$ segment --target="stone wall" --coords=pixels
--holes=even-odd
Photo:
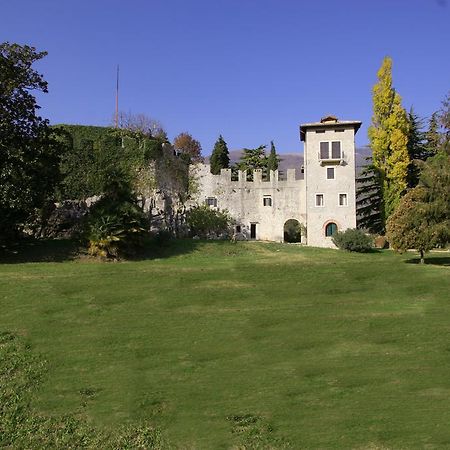
[[[228,211],[237,226],[241,228],[240,233],[250,240],[251,225],[255,226],[256,240],[283,241],[283,235],[284,223],[289,219],[295,219],[306,226],[305,181],[301,179],[296,179],[296,169],[288,169],[286,179],[280,180],[279,171],[271,171],[269,180],[262,180],[262,170],[254,170],[253,175],[253,181],[247,181],[246,172],[238,171],[238,180],[232,180],[231,169],[222,169],[221,175],[214,175],[210,173],[210,166],[205,164],[199,164],[191,168],[191,174],[196,178],[198,185],[197,193],[191,200],[191,204],[199,204],[208,202],[208,199],[215,199],[216,203],[210,207]]]

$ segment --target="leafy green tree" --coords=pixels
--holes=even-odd
[[[268,162],[268,158],[265,153],[266,147],[265,145],[262,145],[257,148],[252,149],[244,148],[242,155],[238,164],[239,169],[243,170],[267,169]]]
[[[45,56],[47,52],[37,52],[34,47],[5,43],[0,44],[0,237],[10,235],[18,231],[37,209],[41,208],[53,194],[55,186],[59,180],[59,157],[62,148],[60,142],[56,140],[47,120],[36,114],[39,107],[32,91],[47,92],[47,83],[39,73],[31,66]]]
[[[386,221],[395,209],[407,188],[408,167],[410,163],[407,146],[409,127],[407,115],[401,104],[401,98],[392,86],[392,60],[386,56],[377,74],[378,82],[373,89],[373,111],[372,124],[369,129],[369,137],[372,150],[373,166],[378,172],[380,177],[382,197],[381,214],[381,220],[384,229]]]
[[[415,249],[419,251],[422,264],[424,260],[424,253],[439,245],[445,245],[450,239],[450,157],[442,151],[434,157],[428,159],[423,165],[419,185],[408,192],[402,199],[398,207],[388,220],[387,227],[387,237],[393,248],[399,251],[405,251],[409,249]]]
[[[274,170],[272,171],[277,170],[279,165],[280,159],[277,154],[276,151],[275,146],[273,141],[271,141],[271,148],[270,153],[268,157],[267,164],[267,171]]]
[[[226,234],[230,231],[231,219],[225,210],[223,211],[212,209],[206,205],[202,205],[190,209],[187,216],[187,223],[193,236],[198,236],[205,239],[211,235],[218,237],[223,234]]]
[[[229,153],[227,145],[222,136],[220,135],[214,146],[214,148],[210,160],[210,169],[211,173],[216,175],[220,173],[221,168],[228,168],[230,160],[229,157]]]

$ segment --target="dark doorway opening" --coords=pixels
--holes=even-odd
[[[257,224],[254,223],[250,224],[250,239],[256,239],[256,225]]]
[[[295,219],[290,219],[285,222],[284,227],[284,242],[293,243],[300,243],[301,241],[301,237],[302,231],[300,223]]]

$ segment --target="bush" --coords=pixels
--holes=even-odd
[[[340,232],[335,233],[332,239],[333,243],[340,249],[345,250],[356,252],[366,252],[370,251],[373,245],[373,241],[371,237],[361,230],[357,229],[347,229],[346,231]]]
[[[201,237],[203,238],[218,237],[229,234],[231,224],[231,220],[227,213],[228,212],[212,209],[205,205],[192,208],[188,213],[187,221],[192,235]]]

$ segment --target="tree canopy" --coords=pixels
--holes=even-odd
[[[192,137],[189,133],[185,132],[181,132],[174,140],[173,145],[177,152],[185,157],[188,161],[193,163],[202,161],[202,157],[201,153],[202,149],[200,142]]]
[[[0,236],[10,234],[20,229],[35,211],[43,206],[53,192],[59,177],[58,167],[62,144],[56,140],[47,120],[36,114],[39,108],[33,91],[48,92],[47,83],[39,73],[33,68],[33,64],[45,56],[47,52],[38,52],[34,47],[5,43],[0,44]]]
[[[420,253],[422,263],[424,259],[424,253],[439,245],[445,245],[450,239],[450,157],[442,151],[434,157],[430,158],[423,164],[419,185],[408,192],[401,200],[398,207],[388,220],[387,227],[387,237],[393,248],[400,251],[405,251],[409,249],[417,249]]]

